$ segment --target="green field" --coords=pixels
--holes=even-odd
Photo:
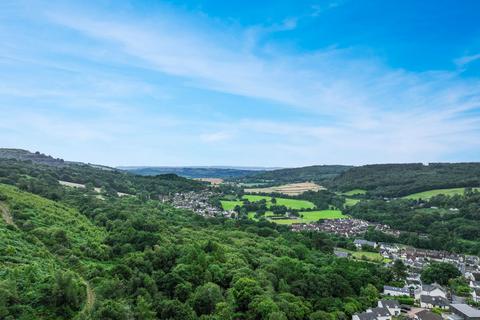
[[[355,189],[342,193],[343,195],[348,196],[361,195],[366,194],[367,191],[363,189]]]
[[[360,199],[348,198],[346,198],[345,205],[348,206],[353,206],[359,202],[360,202]]]
[[[451,188],[447,189],[435,189],[417,193],[408,195],[402,198],[407,199],[428,199],[435,196],[442,194],[448,196],[461,195],[465,194],[464,193],[465,188]],[[475,190],[480,190],[480,188],[472,188]]]
[[[295,223],[306,223],[315,222],[321,219],[331,219],[348,218],[339,210],[318,210],[320,211],[299,212],[301,218],[295,219],[274,219],[276,220],[271,219],[270,221],[280,224],[287,224],[287,225]],[[255,213],[249,213],[249,218],[254,219]],[[272,212],[267,212],[265,216],[268,217],[272,215]]]
[[[237,205],[242,206],[243,204],[243,202],[238,200],[239,201],[224,200],[220,200],[221,204],[223,209],[229,211],[229,210],[233,210]]]
[[[315,208],[315,206],[312,202],[304,200],[291,199],[285,198],[276,198],[276,205],[281,206],[279,205],[283,205],[287,207],[287,208],[300,210],[301,209],[311,209]],[[268,207],[272,204],[271,202],[271,198],[273,198],[268,196],[252,195],[244,195],[243,198],[249,200],[250,202],[254,202],[259,201],[265,199],[267,202],[267,207]]]
[[[304,200],[291,199],[285,198],[276,198],[276,205],[283,205],[287,207],[287,208],[299,210],[304,209],[312,209],[316,207],[312,202]],[[246,199],[251,202],[256,202],[262,200],[267,200],[267,207],[270,207],[272,205],[271,200],[272,197],[267,196],[253,195],[244,195],[242,199]],[[221,205],[224,210],[233,210],[237,205],[242,206],[243,202],[239,200],[221,200]]]

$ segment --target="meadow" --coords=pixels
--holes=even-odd
[[[447,189],[435,189],[417,193],[412,194],[402,197],[405,199],[428,199],[438,195],[442,194],[447,196],[462,195],[464,194],[465,188],[449,188]],[[480,190],[480,188],[472,188],[475,190]]]
[[[349,217],[345,215],[339,210],[320,210],[318,211],[311,211],[299,212],[300,217],[297,219],[291,219],[287,218],[283,219],[268,219],[269,217],[273,216],[273,212],[267,211],[264,216],[269,220],[278,224],[290,225],[296,223],[308,223],[315,222],[321,219],[336,219],[345,218]],[[251,219],[256,220],[254,212],[250,212],[247,216]]]
[[[316,207],[312,202],[304,200],[291,199],[283,198],[275,198],[277,206],[283,205],[290,209],[302,210],[303,209],[312,209]],[[245,195],[241,198],[247,200],[251,202],[257,202],[262,200],[266,200],[268,208],[272,205],[271,199],[273,198],[268,196],[252,195]],[[221,200],[221,205],[224,210],[233,210],[237,205],[242,206],[243,202],[240,200]]]

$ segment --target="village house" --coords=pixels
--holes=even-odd
[[[388,309],[386,308],[376,307],[378,308],[372,308],[367,310],[366,312],[355,314],[352,316],[352,320],[391,320],[392,316]]]
[[[420,307],[430,309],[435,308],[439,308],[445,310],[449,308],[449,303],[448,301],[445,297],[439,296],[420,295]]]
[[[477,309],[470,306],[466,304],[451,304],[450,307],[451,312],[452,310],[452,315],[448,315],[448,319],[453,320],[480,320],[480,310]]]
[[[378,301],[378,307],[388,309],[388,310],[392,316],[396,316],[400,315],[401,311],[400,305],[398,301],[396,300],[382,300]]]
[[[415,293],[415,298],[420,300],[420,296],[425,295],[423,296],[441,297],[446,298],[446,290],[440,285],[435,283],[433,284],[426,284],[422,285],[421,292],[420,290]]]

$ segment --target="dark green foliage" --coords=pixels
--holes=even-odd
[[[467,191],[464,196],[457,195],[451,197],[440,195],[432,198],[427,201],[420,201],[400,199],[388,201],[380,200],[373,200],[363,201],[345,210],[345,213],[357,218],[389,225],[393,228],[404,232],[397,238],[371,230],[366,234],[366,238],[373,241],[398,242],[421,248],[476,254],[480,254],[480,226],[478,222],[480,218],[480,191]]]
[[[247,176],[241,178],[231,179],[242,182],[266,182],[272,184],[278,184],[310,181],[321,182],[332,179],[349,169],[353,167],[349,166],[335,165],[319,165],[317,166],[312,166],[297,168],[293,168],[273,170]]]
[[[10,270],[7,274],[0,273],[0,315],[14,319],[70,319],[81,315],[96,319],[226,319],[307,319],[325,314],[334,319],[372,305],[370,296],[393,279],[392,273],[378,265],[339,259],[330,254],[333,244],[329,237],[320,233],[292,233],[285,227],[266,222],[257,223],[249,220],[205,219],[189,212],[174,209],[159,202],[134,197],[120,198],[113,197],[103,201],[75,193],[65,195],[63,203],[51,201],[1,185],[0,193],[6,195],[6,201],[15,213],[15,222],[21,223],[21,227],[10,230],[1,222],[2,243],[11,246],[0,249],[9,254],[0,264]],[[93,306],[87,302],[87,282],[95,293]],[[24,288],[36,288],[27,294]],[[46,221],[50,221],[48,228],[41,225]],[[49,219],[54,213],[57,219]],[[45,229],[49,232],[36,232]]]
[[[398,197],[423,191],[435,189],[462,187],[476,187],[480,186],[480,163],[432,163],[428,165],[424,165],[420,163],[415,163],[411,164],[388,164],[370,165],[354,167],[335,178],[329,185],[342,191],[348,191],[354,189],[363,189],[367,190],[370,196],[375,196]]]
[[[448,263],[438,262],[434,262],[436,263],[431,263],[428,267],[423,270],[421,274],[421,280],[425,283],[429,284],[433,283],[437,283],[441,285],[447,285],[449,282],[449,280],[459,277],[461,274],[457,267],[452,264]]]
[[[122,171],[109,168],[76,163],[60,166],[56,166],[34,163],[30,161],[20,161],[0,158],[0,183],[15,185],[23,190],[43,196],[53,200],[60,200],[66,196],[67,190],[59,184],[59,180],[77,183],[86,185],[86,189],[82,190],[84,194],[89,192],[94,195],[93,187],[103,188],[105,195],[116,196],[117,192],[141,196],[148,198],[158,198],[159,195],[185,191],[191,191],[200,190],[206,187],[205,183],[180,177],[170,174],[149,177],[130,174]]]

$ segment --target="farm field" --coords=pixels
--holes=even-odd
[[[366,194],[367,191],[363,189],[355,189],[342,193],[343,195],[348,196],[359,195]]]
[[[243,204],[243,202],[238,200],[234,201],[230,200],[220,200],[221,204],[223,209],[229,211],[229,210],[233,210],[237,205],[242,206]]]
[[[279,224],[283,224],[288,225],[296,223],[306,223],[315,222],[321,219],[333,219],[348,218],[339,210],[320,210],[318,211],[313,211],[299,212],[301,218],[295,219],[268,219],[272,222]],[[251,212],[248,216],[250,219],[254,219],[255,213]],[[265,215],[267,218],[273,215],[272,213],[267,211]]]
[[[247,193],[280,193],[288,195],[298,195],[304,192],[309,191],[317,191],[325,189],[325,188],[321,186],[311,182],[304,182],[302,183],[297,183],[287,184],[279,186],[268,187],[262,188],[246,188],[244,191]]]
[[[435,189],[417,193],[412,194],[402,197],[405,199],[428,199],[430,198],[441,194],[449,196],[458,195],[463,195],[464,193],[465,188],[450,188],[446,189]],[[480,188],[472,188],[475,190],[480,190]]]
[[[348,206],[353,206],[359,202],[360,202],[360,199],[348,198],[346,198],[345,205]]]
[[[312,209],[316,206],[311,202],[304,200],[291,199],[283,198],[276,198],[276,205],[283,205],[287,207],[287,208],[300,210],[303,209]],[[221,205],[224,210],[233,210],[237,205],[242,206],[243,202],[239,200],[221,200]],[[248,200],[251,202],[255,202],[263,200],[263,199],[267,201],[267,207],[270,207],[272,205],[271,201],[271,197],[267,196],[251,195],[246,195],[242,198]]]
[[[315,206],[312,202],[304,200],[291,199],[285,198],[276,198],[276,205],[283,205],[291,209],[311,209],[315,208]],[[267,196],[251,195],[244,195],[243,198],[249,200],[250,202],[254,202],[258,201],[263,200],[263,199],[267,201],[267,207],[268,207],[272,204],[271,201],[272,197]]]

